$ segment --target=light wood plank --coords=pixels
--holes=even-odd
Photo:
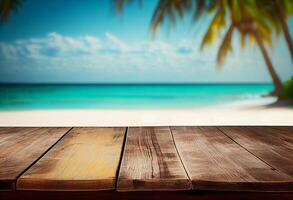
[[[0,128],[0,189],[15,189],[15,184],[16,178],[27,168],[35,161],[47,150],[65,134],[71,128]]]
[[[215,127],[172,127],[172,131],[176,146],[190,178],[192,178],[193,188],[199,190],[235,191],[293,191],[293,181],[291,177],[278,170],[273,169],[243,148],[237,144]]]
[[[136,127],[128,129],[126,145],[120,169],[117,187],[118,191],[135,191],[158,190],[188,190],[191,186],[190,182],[176,151],[169,127]]]
[[[125,132],[126,128],[74,128],[56,145],[41,159],[17,180],[17,189],[22,190],[96,190],[110,190],[115,188],[116,174],[120,159]]]
[[[230,137],[245,148],[258,157],[267,163],[274,168],[287,174],[293,177],[293,144],[291,139],[292,131],[289,136],[289,134],[274,128],[266,127],[221,127],[221,129]]]

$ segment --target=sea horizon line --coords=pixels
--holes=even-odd
[[[25,82],[21,82],[17,83],[13,82],[14,83],[5,82],[1,83],[0,81],[0,86],[11,85],[100,85],[105,86],[110,85],[108,86],[115,85],[135,86],[144,85],[167,85],[165,86],[171,85],[169,86],[176,85],[270,85],[273,83],[269,82],[206,82],[202,83],[198,82],[180,82],[176,83],[160,82],[143,82],[145,83],[139,82],[120,82],[122,83],[114,82],[99,82],[93,83],[95,82],[87,83],[83,82],[77,83],[63,82],[54,82],[50,83],[46,82],[43,83],[39,82],[33,83]]]

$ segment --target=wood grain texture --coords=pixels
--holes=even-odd
[[[117,188],[118,191],[135,191],[158,190],[188,190],[191,186],[189,179],[179,158],[175,147],[169,127],[136,127],[128,129],[127,138],[126,142],[118,179]]]
[[[292,138],[293,140],[293,126],[289,127],[283,126],[279,126],[275,127],[267,127],[265,128],[276,130],[275,132],[274,130],[275,133],[283,135],[290,138],[291,139],[290,141],[291,145],[293,143]]]
[[[176,146],[190,178],[192,179],[193,189],[200,190],[233,191],[293,191],[293,181],[291,177],[278,170],[272,168],[247,151],[232,140],[215,127],[172,127],[172,132]],[[252,137],[250,142],[253,143]]]
[[[27,168],[35,161],[71,128],[0,128],[0,189],[15,189],[15,184],[16,178]]]
[[[273,168],[283,172],[293,177],[293,142],[292,137],[293,133],[291,128],[287,128],[259,127],[221,127],[221,130],[239,144],[245,148],[253,154],[261,159]]]
[[[125,132],[126,128],[74,128],[40,160],[18,179],[17,184],[17,189],[22,190],[59,190],[63,191],[72,190],[110,190],[115,188],[116,174],[120,159]]]

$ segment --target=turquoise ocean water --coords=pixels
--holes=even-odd
[[[188,108],[210,106],[225,104],[246,100],[257,99],[261,98],[261,96],[270,92],[274,87],[270,84],[98,84],[48,85],[41,84],[39,85],[28,84],[22,85],[19,84],[15,85],[0,85],[0,110],[19,110],[42,109],[90,109],[94,108],[99,109],[138,109],[179,108]]]

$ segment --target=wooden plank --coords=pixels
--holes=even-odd
[[[291,177],[278,170],[273,169],[233,141],[215,127],[172,127],[173,137],[179,153],[190,178],[192,179],[193,188],[197,190],[235,191],[293,191],[293,181]]]
[[[126,128],[74,128],[40,160],[18,179],[17,184],[17,189],[22,190],[59,190],[63,191],[76,190],[110,190],[115,188],[116,173],[120,161],[120,157]]]
[[[288,145],[289,143],[291,147],[290,147],[292,150],[293,146],[293,127],[262,127],[265,128],[267,130],[268,130],[274,134],[275,134],[283,140],[283,141],[288,142]]]
[[[15,189],[15,184],[16,178],[25,170],[35,161],[71,128],[0,128],[0,189],[4,190]]]
[[[137,127],[128,129],[127,138],[119,174],[117,186],[117,191],[135,191],[158,190],[188,190],[191,186],[189,179],[186,173],[175,148],[171,133],[168,127]]]
[[[291,131],[289,136],[289,134],[274,128],[262,127],[221,127],[221,130],[239,144],[258,157],[275,169],[283,172],[293,177],[293,144],[290,138],[293,134]]]
[[[293,200],[293,193],[287,192],[289,193],[281,192],[276,193],[252,192],[220,192],[210,191],[206,192],[190,191],[151,191],[123,192],[119,192],[112,190],[105,191],[42,191],[15,191],[11,192],[5,191],[0,192],[0,199],[3,200],[64,200],[132,200],[196,200]]]

